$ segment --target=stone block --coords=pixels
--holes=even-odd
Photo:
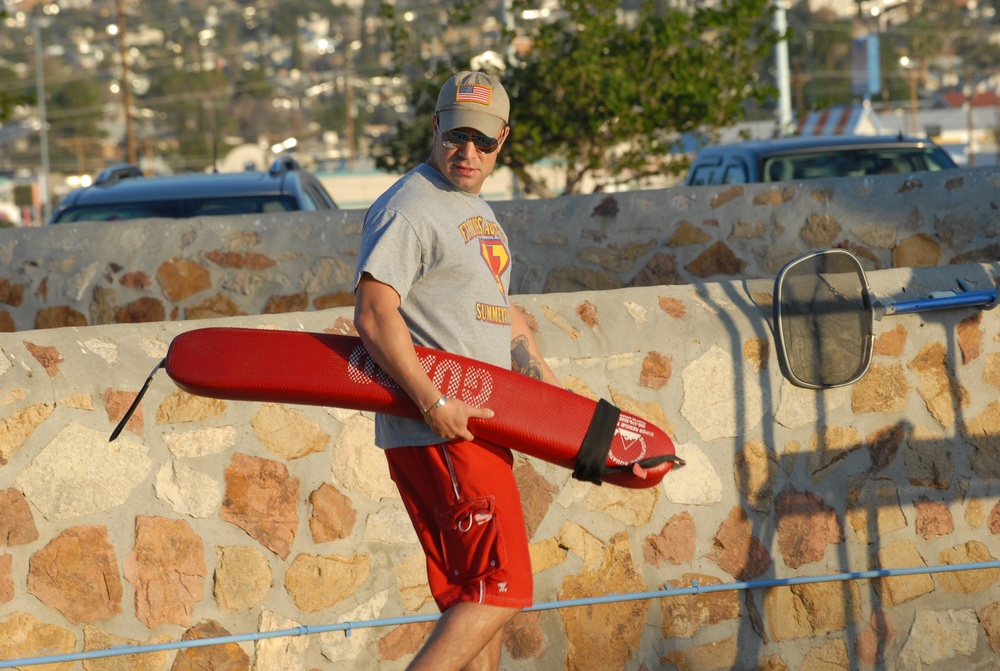
[[[191,647],[179,650],[171,667],[171,671],[199,671],[210,668],[214,671],[250,671],[251,663],[249,655],[235,641],[221,644]],[[231,636],[230,632],[214,620],[205,620],[183,632],[182,640],[187,641]]]
[[[308,417],[300,410],[283,405],[263,402],[251,420],[251,425],[261,444],[268,452],[287,461],[297,459],[326,450],[330,442],[330,435],[314,420]]]
[[[852,667],[846,644],[842,639],[831,639],[812,647],[806,655],[800,667],[800,671],[835,671],[840,670],[849,671]]]
[[[769,512],[773,503],[775,485],[780,468],[777,454],[773,448],[761,440],[751,440],[744,444],[742,448],[736,452],[734,459],[734,473],[737,489],[750,508],[758,512]]]
[[[390,662],[414,655],[421,648],[435,626],[435,622],[420,622],[404,624],[396,627],[378,641],[378,658],[380,662]]]
[[[898,491],[895,483],[889,478],[874,478],[868,473],[849,478],[846,503],[846,517],[859,541],[865,545],[880,542],[885,537],[890,537],[893,532],[906,527],[907,522],[900,505]]]
[[[908,368],[916,373],[918,380],[917,390],[931,415],[946,429],[955,423],[957,409],[969,407],[970,399],[968,391],[954,376],[949,365],[949,356],[944,345],[940,341],[926,344],[914,359],[908,364]]]
[[[45,655],[68,654],[75,652],[77,639],[73,633],[65,628],[43,622],[29,613],[18,611],[0,621],[0,659],[18,659],[39,656],[39,651],[44,651]],[[40,668],[53,671],[70,671],[71,663],[64,663]]]
[[[764,595],[765,616],[771,637],[776,641],[782,641],[820,636],[841,630],[854,623],[861,621],[860,589],[856,581],[829,581],[768,588]]]
[[[243,546],[222,546],[216,548],[216,567],[214,577],[214,596],[219,606],[225,611],[234,612],[250,609],[264,602],[273,583],[273,578],[268,560],[264,554],[256,548]]]
[[[66,361],[57,348],[53,346],[44,346],[35,344],[28,341],[24,341],[24,346],[35,360],[42,366],[51,379],[55,377],[59,374],[60,365]]]
[[[163,322],[166,318],[166,307],[160,299],[149,297],[142,297],[115,309],[113,315],[114,323],[125,324],[132,324],[154,322]]]
[[[703,627],[735,619],[740,616],[741,608],[738,592],[729,590],[676,596],[660,599],[660,604],[662,619],[662,634],[665,639],[676,638],[691,638]],[[687,588],[692,586],[695,581],[702,587],[723,584],[719,578],[701,573],[685,573],[681,578],[667,581],[666,588]]]
[[[299,494],[299,479],[291,477],[285,464],[236,452],[225,472],[226,488],[220,518],[237,526],[268,549],[284,559],[288,557],[298,527],[297,506]]]
[[[171,302],[177,302],[212,288],[212,278],[211,273],[206,267],[192,261],[175,257],[164,262],[157,268],[156,277],[163,291],[164,296]]]
[[[342,493],[329,483],[322,483],[309,497],[309,502],[312,508],[309,525],[315,543],[323,543],[348,537],[352,533],[357,517],[357,512],[350,498]]]
[[[952,457],[952,440],[920,425],[914,425],[910,432],[904,454],[904,462],[907,479],[910,484],[916,486],[924,486],[939,490],[948,490],[954,477],[954,461]]]
[[[204,599],[204,579],[207,574],[203,540],[185,521],[153,517],[139,516],[135,523],[135,547],[124,561],[124,574],[134,588],[136,618],[151,628],[168,623],[189,627],[195,606]]]
[[[904,575],[888,576],[877,579],[875,583],[876,590],[880,595],[884,605],[891,608],[911,601],[934,591],[935,587],[933,578],[927,574]],[[884,569],[909,568],[918,568],[928,566],[912,541],[897,541],[888,544],[880,549],[875,559],[878,567]]]
[[[671,517],[657,536],[647,536],[644,545],[644,556],[647,562],[659,568],[661,561],[667,561],[674,565],[684,565],[689,564],[693,561],[697,540],[697,531],[693,516],[687,511],[683,511]]]
[[[978,358],[982,352],[984,331],[981,326],[983,318],[982,312],[977,312],[962,320],[957,327],[958,342],[962,357],[961,364],[966,365]]]
[[[228,405],[225,401],[192,395],[182,391],[178,390],[173,392],[163,400],[157,410],[157,424],[163,424],[203,422],[220,418]]]
[[[150,652],[111,656],[83,662],[84,671],[95,669],[102,671],[162,671],[167,661],[167,653],[164,649]],[[170,636],[157,636],[147,641],[142,641],[119,636],[93,625],[86,625],[84,629],[84,651],[102,651],[117,647],[133,647],[143,645],[156,645],[170,641]]]
[[[0,605],[7,603],[13,600],[15,596],[15,588],[12,575],[13,561],[13,555],[3,553],[0,557]]]
[[[738,580],[743,581],[751,580],[763,574],[771,566],[771,558],[766,548],[753,533],[753,529],[744,509],[740,506],[734,506],[713,539],[713,546],[707,557],[715,562],[719,567]]]
[[[255,671],[264,671],[269,669],[293,671],[306,668],[307,657],[311,636],[286,636],[276,638],[262,639],[255,641],[254,646],[255,658],[253,667]],[[278,631],[294,629],[301,624],[264,608],[261,612],[258,622],[258,631]]]
[[[991,648],[996,655],[1000,656],[1000,601],[994,601],[978,611],[977,616],[985,632],[987,640]]]
[[[28,591],[44,603],[56,609],[72,623],[86,623],[107,619],[121,612],[122,584],[114,549],[109,541],[107,528],[100,526],[81,526],[68,528],[31,556],[28,577]]]
[[[950,510],[945,504],[931,500],[925,496],[921,496],[913,503],[916,514],[915,530],[917,534],[928,540],[932,538],[952,533],[954,529],[954,520]]]
[[[598,668],[603,669],[624,668],[631,659],[639,645],[650,603],[643,601],[632,601],[605,604],[569,609],[561,609],[559,613],[566,635],[566,671],[587,671]],[[585,568],[578,575],[566,576],[557,597],[562,600],[577,599],[601,594],[643,591],[646,587],[634,564],[626,533],[621,533],[613,537],[605,549],[602,565],[598,569]],[[594,636],[594,631],[615,631],[615,636]]]
[[[893,267],[899,268],[908,267],[932,267],[939,264],[942,253],[940,244],[924,232],[900,240],[893,251]]]
[[[900,364],[882,364],[878,362],[873,362],[868,372],[863,378],[853,385],[851,398],[852,408],[856,413],[889,413],[899,411],[904,407],[911,389]]]
[[[284,582],[285,587],[299,609],[308,613],[315,613],[331,607],[353,595],[361,584],[369,577],[371,569],[371,560],[369,556],[360,554],[347,557],[336,555],[319,556],[300,554],[292,562],[286,572]]]
[[[876,337],[873,346],[873,354],[878,356],[897,357],[901,355],[904,349],[907,340],[908,332],[905,326],[897,324],[893,329],[879,333]]]
[[[15,546],[31,543],[38,539],[39,534],[27,501],[21,492],[14,487],[0,492],[0,546]]]
[[[672,367],[673,357],[654,351],[649,351],[643,361],[639,382],[640,386],[652,389],[659,389],[669,383],[672,373]]]
[[[68,423],[17,477],[16,482],[27,500],[49,520],[65,520],[110,510],[124,503],[149,476],[152,464],[147,447],[124,436],[114,443],[108,442],[108,432],[95,430],[73,420]]]
[[[543,612],[524,612],[517,615],[504,626],[502,637],[503,646],[514,660],[539,660],[545,651],[546,642],[542,624]]]
[[[812,249],[820,249],[830,247],[839,238],[841,231],[841,226],[836,217],[828,214],[809,214],[805,223],[800,230],[800,235]]]
[[[679,671],[720,671],[738,668],[740,657],[736,639],[728,638],[721,641],[672,650],[660,658],[661,663],[671,665]]]
[[[950,592],[969,595],[985,591],[995,586],[1000,580],[1000,568],[984,568],[982,569],[965,570],[938,574],[938,580],[942,588]],[[963,544],[942,551],[938,562],[943,565],[953,565],[972,564],[984,562],[995,562],[996,559],[982,541],[972,540]]]
[[[777,528],[778,546],[786,565],[792,568],[799,568],[808,563],[821,561],[824,557],[828,545],[839,545],[844,539],[843,529],[835,509],[813,492],[801,492],[787,485],[775,500],[774,512],[777,519]]]
[[[965,438],[974,446],[975,450],[970,457],[970,463],[977,476],[986,479],[1000,479],[1000,402],[994,401],[987,406],[980,414],[967,419],[962,423],[961,431]]]
[[[813,434],[810,442],[809,463],[809,468],[813,482],[821,482],[854,453],[862,448],[863,440],[856,430],[849,426],[845,427],[829,423],[822,426],[821,430]]]
[[[684,266],[686,270],[696,277],[703,279],[721,275],[739,275],[748,265],[746,261],[738,257],[726,243],[720,240],[713,244],[692,261]]]
[[[900,651],[897,666],[898,671],[918,671],[936,664],[947,664],[948,668],[971,668],[971,658],[976,649],[979,630],[979,625],[975,611],[971,609],[959,610],[922,610],[917,612],[906,641]]]

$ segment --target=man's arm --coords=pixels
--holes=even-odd
[[[423,370],[414,350],[414,345],[405,321],[399,312],[400,297],[392,287],[364,274],[355,292],[355,326],[367,350],[379,365],[409,396],[419,408],[426,410],[435,404],[443,395]],[[470,441],[473,437],[466,424],[469,418],[491,418],[494,411],[484,408],[475,408],[458,399],[449,398],[443,406],[433,409],[425,416],[425,420],[435,433],[446,439],[462,438]]]
[[[516,306],[512,306],[511,313],[512,320],[511,359],[511,369],[532,378],[541,380],[560,387],[560,381],[546,363],[539,350],[527,321]]]

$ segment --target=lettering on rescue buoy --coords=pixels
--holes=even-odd
[[[422,367],[440,391],[449,397],[459,399],[475,407],[483,407],[492,395],[494,387],[492,374],[484,368],[473,366],[464,366],[456,361],[431,354],[417,354]],[[352,383],[363,385],[376,384],[385,388],[398,390],[399,386],[391,377],[382,370],[363,346],[359,345],[353,348],[348,358],[348,376]]]
[[[620,465],[630,465],[638,462],[645,458],[647,452],[646,437],[652,438],[654,434],[645,421],[637,417],[621,413],[609,453],[611,461]]]

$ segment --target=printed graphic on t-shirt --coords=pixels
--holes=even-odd
[[[502,235],[502,231],[498,224],[477,215],[468,219],[459,224],[458,229],[466,244],[478,240],[481,256],[498,289],[502,303],[498,304],[479,302],[475,305],[477,321],[505,325],[510,325],[510,311],[502,276],[508,271],[511,261],[510,254]]]
[[[502,298],[506,301],[506,295],[502,281],[502,275],[510,267],[510,256],[508,251],[502,240],[498,238],[480,239],[480,245],[481,255],[489,268],[496,282]]]

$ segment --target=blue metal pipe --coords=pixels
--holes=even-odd
[[[933,296],[927,298],[887,305],[885,315],[901,315],[935,310],[979,306],[991,306],[997,302],[997,291],[979,291],[977,292],[959,292],[951,295]]]
[[[828,575],[796,577],[701,586],[694,580],[691,587],[665,588],[659,590],[539,603],[523,610],[526,612],[552,610],[562,608],[597,605],[726,591],[736,591],[816,583],[872,579],[887,577],[1000,568],[1000,559],[986,562],[848,572]],[[288,629],[265,632],[257,632],[192,640],[132,646],[117,646],[108,649],[7,660],[0,660],[0,669],[46,664],[62,663],[117,656],[202,647],[286,637],[309,635],[343,630],[348,637],[353,630],[434,621],[440,618],[440,613],[373,620],[319,625],[305,625]]]

